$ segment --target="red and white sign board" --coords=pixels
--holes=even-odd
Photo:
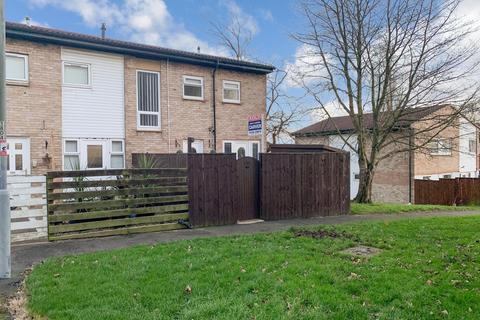
[[[7,141],[3,139],[0,139],[0,157],[4,157],[8,156],[8,148]]]

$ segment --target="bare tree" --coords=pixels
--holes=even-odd
[[[237,60],[243,60],[247,58],[248,48],[253,38],[253,34],[251,30],[242,25],[241,20],[238,16],[233,16],[229,23],[211,22],[213,34],[217,37],[221,45],[231,52]]]
[[[302,103],[301,99],[288,95],[284,83],[288,76],[288,72],[281,70],[277,70],[268,76],[267,81],[267,93],[266,98],[267,102],[266,111],[266,118],[267,124],[266,128],[268,141],[275,144],[282,140],[283,137],[291,138],[291,132],[292,126],[301,121],[306,114],[307,110]]]
[[[458,117],[474,104],[479,86],[471,77],[478,64],[474,57],[476,50],[465,41],[474,31],[469,24],[461,21],[454,15],[461,0],[304,0],[299,4],[306,23],[306,30],[293,36],[305,46],[317,73],[313,75],[304,74],[301,81],[304,87],[327,116],[331,117],[326,106],[333,96],[345,113],[351,118],[356,136],[355,141],[344,138],[337,126],[337,132],[348,146],[358,154],[360,173],[359,190],[355,200],[359,202],[372,202],[372,181],[379,163],[397,152],[406,152],[427,146],[442,130],[458,123]],[[453,104],[450,113],[430,115],[428,127],[413,129],[405,123],[416,120],[415,107]]]

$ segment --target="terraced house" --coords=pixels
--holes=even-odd
[[[42,174],[49,170],[72,169],[122,168],[130,166],[132,153],[171,153],[187,151],[187,137],[194,137],[193,148],[198,152],[235,152],[256,157],[262,148],[261,137],[247,135],[248,117],[263,114],[265,107],[266,75],[273,70],[272,66],[220,57],[187,52],[16,23],[6,23],[7,111],[7,137],[9,144],[9,173],[14,174]]]

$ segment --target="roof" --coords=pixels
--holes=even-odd
[[[313,124],[297,131],[292,134],[295,136],[323,135],[338,134],[338,132],[345,133],[351,132],[355,130],[351,116],[341,116],[339,117],[333,117]],[[413,108],[409,109],[397,122],[397,128],[408,127],[413,123],[447,106],[448,105],[436,105],[436,106]],[[373,128],[373,113],[367,113],[363,115],[363,119],[365,128]]]
[[[73,47],[113,53],[130,55],[150,59],[168,59],[173,61],[212,67],[218,66],[220,68],[252,73],[267,74],[276,69],[271,65],[239,60],[230,58],[197,53],[165,48],[161,47],[113,39],[55,29],[37,26],[30,26],[22,23],[6,22],[6,37],[45,43],[49,43]]]
[[[346,151],[340,149],[325,145],[319,144],[273,144],[269,146],[269,151],[272,153],[333,153],[331,152],[338,153],[345,153]]]

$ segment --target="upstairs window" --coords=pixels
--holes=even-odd
[[[203,77],[185,76],[183,78],[183,98],[185,99],[196,100],[202,100],[204,99],[203,86]]]
[[[470,139],[469,142],[469,152],[471,153],[475,153],[476,151],[476,140],[472,139]]]
[[[223,81],[223,102],[232,103],[240,103],[240,82],[232,81]]]
[[[430,142],[428,147],[431,155],[451,155],[452,153],[452,149],[451,140],[449,139],[435,139]]]
[[[67,62],[63,62],[63,84],[66,85],[85,87],[91,86],[90,73],[90,64],[80,64]]]
[[[6,53],[6,80],[10,81],[21,82],[28,82],[28,56],[19,54]]]
[[[137,71],[137,126],[139,129],[152,130],[156,130],[160,129],[160,80],[160,74],[157,72],[141,71]]]

